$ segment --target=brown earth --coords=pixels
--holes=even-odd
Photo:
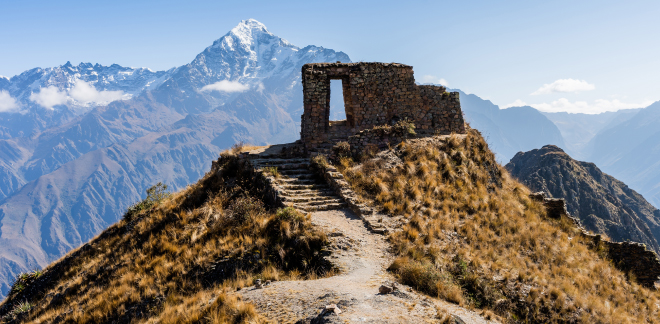
[[[312,212],[312,222],[327,232],[331,242],[328,259],[340,270],[340,274],[331,277],[304,281],[283,281],[275,282],[258,289],[253,286],[238,292],[245,300],[254,304],[258,312],[270,320],[280,323],[314,323],[318,320],[323,323],[437,323],[450,314],[455,316],[467,323],[492,323],[475,312],[451,303],[414,292],[407,286],[396,283],[397,290],[389,294],[379,294],[379,286],[396,281],[386,269],[395,257],[387,251],[389,244],[384,236],[372,233],[366,228],[361,219],[348,209]],[[338,315],[334,314],[326,318],[317,317],[325,305],[336,304],[342,312]]]

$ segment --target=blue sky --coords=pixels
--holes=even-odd
[[[353,60],[395,62],[413,65],[418,82],[441,82],[491,100],[497,105],[528,104],[546,111],[596,112],[644,106],[660,99],[660,1],[409,1],[231,1],[83,1],[1,0],[0,5],[0,75],[11,77],[31,68],[57,66],[69,61],[124,65],[162,70],[188,63],[200,52],[244,19],[254,18],[265,24],[270,31],[298,46],[317,45],[346,52]]]

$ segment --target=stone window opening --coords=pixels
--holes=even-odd
[[[350,97],[349,78],[345,76],[340,77],[329,77],[328,109],[326,110],[327,116],[327,126],[331,126],[335,125],[340,126],[354,127],[354,122]]]
[[[330,81],[330,112],[329,121],[340,121],[346,119],[345,110],[344,100],[343,96],[342,79],[335,79]]]

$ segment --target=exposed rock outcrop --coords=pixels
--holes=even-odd
[[[656,252],[660,251],[658,241],[660,237],[660,212],[650,204],[639,194],[620,181],[604,173],[594,163],[576,161],[558,147],[553,145],[547,145],[542,148],[526,152],[519,152],[506,166],[510,173],[534,191],[543,191],[548,193],[551,198],[566,198],[566,207],[569,213],[580,220],[588,230],[609,236],[613,241],[622,242],[627,240],[643,243]]]

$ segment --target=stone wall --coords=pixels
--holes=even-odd
[[[407,120],[415,124],[418,134],[436,134],[465,133],[465,126],[460,105],[458,92],[449,93],[442,86],[416,86],[412,66],[394,63],[313,63],[302,66],[302,77],[304,101],[304,110],[301,123],[301,140],[307,149],[316,148],[324,144],[337,142],[366,129],[381,125],[392,125],[401,120]],[[346,120],[333,122],[329,120],[330,81],[334,79],[342,80]]]
[[[360,131],[353,135],[347,137],[345,141],[350,145],[350,148],[352,157],[356,158],[365,153],[371,147],[381,150],[387,149],[395,146],[402,142],[406,139],[414,137],[417,135],[412,124],[401,121],[392,126],[378,126]],[[335,158],[334,153],[332,158]]]
[[[352,190],[342,174],[335,167],[330,165],[326,162],[322,164],[317,163],[312,157],[312,164],[318,173],[334,191],[338,195],[345,201],[350,209],[363,220],[364,223],[370,231],[379,234],[386,234],[391,231],[401,228],[399,221],[401,217],[394,217],[378,213],[374,208],[370,207],[360,199],[358,195]]]
[[[589,240],[595,247],[602,248],[606,251],[608,257],[619,270],[632,275],[637,282],[646,287],[655,288],[655,282],[660,279],[660,260],[655,252],[648,249],[645,244],[633,242],[613,242],[602,240],[602,236],[598,234],[592,234],[585,230],[579,220],[568,213],[564,199],[557,199],[545,198],[545,193],[539,192],[529,195],[533,200],[540,201],[545,205],[548,217],[554,218],[567,217],[573,221],[576,227],[580,229],[583,236]]]

